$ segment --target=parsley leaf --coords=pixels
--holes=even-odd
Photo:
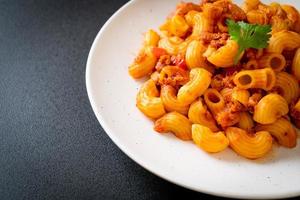
[[[270,32],[272,31],[271,25],[267,25],[249,24],[242,21],[236,23],[235,21],[231,20],[227,20],[227,22],[228,30],[232,40],[234,40],[238,43],[239,47],[238,53],[235,57],[235,64],[237,64],[239,58],[243,51],[247,49],[248,48],[253,48],[258,49],[265,48],[268,46],[268,42],[271,36]]]

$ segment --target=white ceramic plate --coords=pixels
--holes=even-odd
[[[179,0],[133,0],[128,3],[112,16],[103,27],[95,39],[88,58],[86,74],[87,89],[92,107],[100,123],[110,137],[128,156],[153,173],[169,181],[193,190],[220,196],[240,198],[279,198],[296,196],[300,195],[300,145],[296,148],[291,150],[280,147],[274,147],[272,153],[264,159],[253,161],[242,158],[229,149],[224,152],[212,155],[204,152],[191,142],[184,142],[169,134],[162,135],[153,131],[153,122],[145,117],[135,106],[135,97],[141,83],[130,78],[127,71],[129,65],[141,46],[144,32],[151,28],[155,29],[164,22],[165,18],[175,7]],[[300,3],[292,0],[278,0],[282,3],[292,3],[300,9]]]

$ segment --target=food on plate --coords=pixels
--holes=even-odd
[[[293,125],[300,126],[300,105],[299,92],[300,70],[300,15],[297,9],[290,5],[282,5],[275,2],[268,5],[258,0],[245,0],[242,8],[230,0],[202,0],[199,4],[191,3],[179,3],[176,8],[159,28],[160,32],[150,29],[145,35],[143,46],[133,62],[129,67],[129,75],[134,79],[149,78],[141,87],[137,95],[136,102],[138,109],[154,121],[154,130],[160,133],[172,132],[179,139],[192,141],[203,150],[210,153],[220,152],[229,147],[238,154],[249,159],[257,159],[265,156],[272,148],[274,141],[286,148],[294,148],[297,144],[297,132]]]

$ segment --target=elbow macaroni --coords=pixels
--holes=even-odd
[[[292,23],[292,30],[299,33],[300,29],[299,23],[300,21],[300,15],[298,11],[295,7],[288,5],[282,5],[281,8],[287,13],[287,17]]]
[[[189,29],[190,28],[185,19],[185,18],[179,15],[176,15],[171,18],[169,28],[170,34],[171,32],[174,36],[181,37],[182,37],[186,34]]]
[[[196,98],[202,95],[209,86],[211,82],[211,73],[204,69],[200,68],[195,68],[191,70],[190,75],[190,81],[184,85],[179,89],[177,97],[178,97],[179,102],[185,102],[189,104],[193,102]]]
[[[248,132],[252,130],[254,127],[254,122],[252,116],[247,112],[241,112],[240,115],[240,121],[238,123],[238,127]]]
[[[207,60],[215,66],[225,68],[233,66],[234,62],[235,55],[238,53],[239,46],[238,45],[235,41],[232,40],[228,40],[227,44],[224,46],[220,48],[207,57]]]
[[[209,128],[213,131],[215,132],[219,130],[216,124],[216,122],[212,115],[207,108],[202,99],[199,99],[191,104],[191,105],[188,112],[188,117],[191,122],[195,124],[199,124],[205,126]]]
[[[213,31],[213,27],[210,20],[207,18],[201,13],[196,13],[193,18],[194,21],[193,22],[194,25],[192,34],[191,35],[192,37],[196,37],[201,35],[201,33],[206,32],[211,32]]]
[[[263,89],[267,91],[272,89],[274,87],[276,80],[276,76],[274,72],[271,68],[264,68],[266,69],[250,70],[245,70],[240,72],[235,75],[234,80],[233,80],[237,87],[241,89],[245,89],[256,88]]]
[[[155,31],[151,29],[151,30],[148,31],[145,35],[145,45],[147,46],[151,46],[155,47],[157,46],[160,39],[160,36]]]
[[[264,55],[259,59],[258,64],[259,66],[265,68],[272,68],[275,72],[279,72],[283,70],[284,69],[286,65],[286,61],[285,57],[281,54],[277,53],[269,53]]]
[[[264,125],[259,124],[256,128],[257,131],[265,131],[269,132],[272,136],[274,136],[280,145],[290,148],[294,148],[296,146],[297,140],[297,135],[296,131],[288,120],[284,118],[280,118],[272,124]]]
[[[172,37],[166,37],[161,39],[158,44],[158,47],[162,48],[166,50],[168,54],[173,55],[182,54],[184,55],[186,51],[188,44],[189,43],[180,38],[175,36]]]
[[[147,116],[154,119],[158,118],[165,114],[165,110],[161,99],[159,96],[159,92],[157,89],[154,81],[150,79],[150,80],[145,83],[141,88],[137,96],[137,107]]]
[[[234,151],[240,155],[250,159],[257,159],[262,157],[268,153],[271,149],[273,140],[269,132],[265,131],[256,132],[254,135],[250,135],[244,130],[238,128],[232,127],[230,127],[226,129],[226,134],[229,140],[230,146]]]
[[[216,115],[224,110],[225,106],[225,102],[221,94],[215,89],[207,89],[207,90],[204,95],[204,99],[206,104],[213,114]]]
[[[207,48],[200,41],[196,40],[195,40],[191,42],[190,42],[187,48],[185,57],[187,66],[191,69],[194,68],[203,68],[211,72],[212,70],[213,72],[213,68],[210,66],[208,64],[205,57],[203,55]]]
[[[129,73],[133,78],[138,79],[148,75],[151,73],[155,66],[157,59],[154,55],[151,50],[151,48],[147,47],[147,48],[142,50],[137,57],[134,62],[129,68]]]
[[[244,11],[248,12],[247,13],[252,10],[257,9],[260,3],[260,0],[245,0],[244,3],[243,7]]]
[[[256,10],[252,10],[247,13],[247,19],[249,23],[254,24],[259,24],[264,25],[268,23],[268,18],[266,13]]]
[[[296,79],[291,75],[286,72],[281,72],[277,74],[277,79],[274,87],[274,91],[279,92],[277,93],[284,97],[288,104],[289,104],[293,101],[297,100],[297,99],[299,95],[299,85]]]
[[[214,133],[207,127],[197,124],[193,124],[192,127],[192,136],[194,143],[205,151],[211,153],[215,153],[220,152],[227,148],[229,144],[229,142],[227,138],[224,133],[225,132],[220,132]]]
[[[163,85],[161,89],[161,98],[166,110],[169,111],[176,111],[184,115],[188,113],[189,108],[189,104],[179,102],[176,96],[176,91],[172,86],[168,85]]]
[[[180,138],[182,140],[191,140],[192,138],[192,133],[191,129],[192,123],[183,115],[179,113],[175,112],[172,112],[168,113],[156,121],[154,126],[154,130],[160,133],[165,133],[170,132],[174,133],[176,137]]]
[[[272,36],[269,42],[269,47],[267,48],[268,52],[273,53],[277,53],[281,54],[284,50],[292,50],[296,49],[300,47],[300,35],[297,33],[290,31],[283,30],[272,35]]]
[[[288,105],[288,104],[285,99],[281,96],[277,94],[272,93],[263,97],[258,103],[255,107],[253,119],[257,122],[261,124],[271,124],[281,117],[287,114],[289,110]]]
[[[241,103],[242,105],[247,106],[247,104],[249,100],[250,96],[250,92],[249,91],[244,89],[240,89],[236,87],[236,89],[235,87],[232,91],[232,98],[237,101]]]

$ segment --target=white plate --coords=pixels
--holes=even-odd
[[[142,34],[150,28],[156,28],[163,23],[166,17],[175,7],[179,0],[133,0],[128,3],[111,17],[98,34],[93,44],[88,58],[86,74],[87,89],[92,107],[100,123],[110,137],[128,156],[153,173],[169,181],[193,190],[220,196],[243,198],[279,198],[296,196],[300,195],[300,145],[296,148],[291,150],[276,146],[268,157],[255,161],[248,160],[238,156],[229,149],[224,152],[212,155],[204,152],[191,142],[184,142],[169,134],[162,135],[153,131],[153,122],[140,113],[135,105],[135,97],[141,82],[132,80],[129,76],[127,70],[142,43]],[[300,3],[292,0],[287,1],[281,0],[280,3],[292,3],[300,9]]]

